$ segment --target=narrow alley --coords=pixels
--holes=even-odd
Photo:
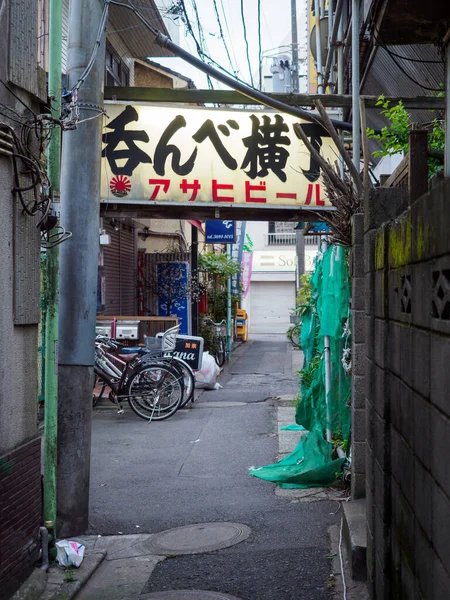
[[[173,418],[148,425],[128,410],[120,417],[111,405],[95,410],[93,424],[90,530],[97,551],[112,541],[116,549],[120,546],[120,537],[141,534],[141,538],[130,538],[129,551],[114,552],[110,544],[106,558],[77,598],[84,600],[150,598],[236,598],[242,600],[323,600],[332,597],[330,582],[331,565],[328,528],[339,520],[336,501],[303,502],[288,496],[277,495],[273,484],[248,476],[250,466],[274,463],[278,454],[278,407],[291,405],[298,389],[297,375],[301,354],[293,350],[282,335],[261,335],[238,347],[220,379],[223,389],[202,392],[189,410],[179,410]],[[152,551],[152,534],[181,527],[213,522],[219,530],[210,537],[223,549],[205,552],[197,529],[189,539],[189,530],[167,537],[185,549],[162,552]],[[226,542],[229,531],[219,523],[235,524],[234,542]]]

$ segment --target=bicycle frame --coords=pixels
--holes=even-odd
[[[116,356],[108,352],[105,348],[116,347],[118,346],[111,340],[103,338],[96,341],[96,347],[94,367],[94,372],[101,380],[105,384],[110,387],[111,391],[110,398],[116,405],[119,413],[123,413],[121,402],[129,397],[127,393],[127,384],[130,378],[147,363],[157,363],[159,359],[163,358],[163,351],[156,354],[150,353],[146,353],[141,356],[136,356],[131,362],[127,363]],[[175,327],[165,331],[162,342],[162,348],[167,348],[166,352],[175,345],[175,331],[179,328]],[[120,369],[113,361],[117,362],[124,368]],[[164,384],[165,378],[163,378],[158,387]]]

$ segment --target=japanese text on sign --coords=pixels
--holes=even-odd
[[[104,201],[141,202],[173,201],[191,203],[264,204],[290,207],[303,206],[314,208],[330,206],[321,183],[320,169],[296,134],[292,124],[300,122],[291,116],[274,112],[217,110],[181,107],[135,106],[124,104],[107,104],[108,118],[104,125],[102,156],[103,160],[101,196]],[[335,160],[336,150],[326,131],[318,123],[299,123],[313,145],[326,159]]]

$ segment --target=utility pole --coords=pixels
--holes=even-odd
[[[299,93],[299,67],[298,44],[297,21],[297,8],[296,4],[297,0],[291,0],[291,19],[292,41],[292,93]]]
[[[352,39],[351,49],[352,55],[352,117],[353,131],[352,135],[353,157],[353,162],[359,173],[360,167],[361,135],[360,128],[360,107],[359,103],[360,93],[360,45],[359,41],[360,27],[360,4],[359,0],[352,0],[352,29],[351,33]]]
[[[99,235],[100,182],[102,118],[97,118],[77,125],[76,130],[64,132],[61,175],[61,223],[73,236],[61,246],[60,259],[59,365],[57,516],[58,537],[64,537],[84,533],[88,524],[93,376]],[[99,107],[103,104],[105,41],[104,31],[97,44],[104,6],[102,0],[79,0],[70,3],[69,24],[68,67],[69,86],[72,90],[84,72],[97,45],[98,53],[90,72],[78,91],[78,102],[82,119],[93,115],[92,111],[82,111],[85,103]]]
[[[58,337],[58,280],[59,246],[47,249],[46,256],[46,289],[45,368],[44,467],[43,489],[44,493],[44,522],[51,521],[54,528],[56,521],[56,488],[58,399],[57,358],[56,350]],[[52,116],[56,119],[60,118],[61,102],[62,42],[62,4],[60,0],[50,0],[49,29],[49,66],[48,95],[51,99]],[[59,127],[55,127],[48,147],[48,175],[51,186],[52,201],[59,203],[60,185],[60,163],[61,135]]]
[[[198,275],[198,230],[196,226],[191,224],[191,276],[193,281],[197,281]],[[196,293],[191,298],[191,333],[194,337],[198,335],[198,299]]]

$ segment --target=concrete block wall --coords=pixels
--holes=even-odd
[[[360,213],[353,216],[352,231],[352,259],[351,264],[352,286],[352,412],[352,455],[351,478],[351,493],[353,499],[365,498],[365,481],[366,477],[365,460],[365,372],[364,356],[365,338],[364,310],[365,306],[364,293],[364,214]]]
[[[366,432],[366,472],[368,551],[368,583],[372,599],[439,600],[450,597],[450,556],[447,543],[450,538],[450,370],[450,240],[447,216],[450,212],[450,179],[419,199],[395,218],[395,211],[402,210],[402,198],[398,191],[383,188],[373,191],[368,201],[365,230]],[[382,205],[390,207],[384,214],[373,215]],[[387,222],[380,226],[383,216]]]

